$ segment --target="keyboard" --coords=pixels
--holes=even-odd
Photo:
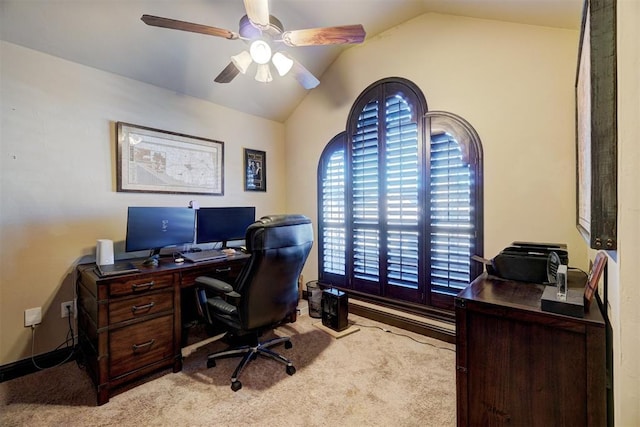
[[[228,256],[220,250],[210,249],[212,250],[205,250],[194,252],[189,252],[181,253],[181,256],[186,260],[194,263],[226,258]]]

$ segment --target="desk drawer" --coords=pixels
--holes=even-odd
[[[111,378],[117,377],[126,373],[173,356],[173,315],[171,314],[130,326],[111,331],[109,335],[109,348],[110,358],[109,369]]]
[[[200,276],[207,276],[228,282],[228,283],[233,284],[235,280],[240,273],[247,260],[245,259],[240,259],[218,264],[211,264],[197,268],[192,269],[187,272],[182,273],[181,287],[187,287],[195,285],[195,279]]]
[[[115,300],[109,304],[109,324],[113,325],[119,322],[143,317],[149,315],[166,311],[173,311],[173,292],[168,291],[159,293],[149,293],[131,298]]]
[[[170,287],[173,285],[174,279],[174,274],[166,274],[164,275],[158,275],[142,277],[138,277],[128,280],[115,280],[109,283],[109,292],[110,296],[123,296],[133,294],[138,294],[144,292]]]

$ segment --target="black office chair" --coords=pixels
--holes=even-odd
[[[207,368],[214,367],[216,359],[243,356],[231,379],[231,387],[234,392],[243,387],[238,378],[245,366],[259,355],[267,357],[285,364],[287,374],[292,375],[296,372],[291,361],[269,349],[275,345],[284,344],[287,349],[293,347],[289,337],[276,338],[265,342],[259,342],[259,337],[263,331],[270,329],[281,323],[296,321],[298,297],[298,280],[313,243],[313,228],[310,220],[302,215],[276,215],[263,217],[248,227],[246,234],[246,249],[250,257],[233,285],[213,278],[202,276],[196,279],[198,297],[206,322],[213,326],[222,322],[231,337],[241,337],[249,339],[247,344],[208,355]]]

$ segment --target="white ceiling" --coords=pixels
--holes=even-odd
[[[144,13],[238,31],[238,21],[245,13],[243,0],[0,0],[0,35],[3,40],[75,62],[205,100],[250,114],[282,122],[289,116],[307,92],[290,76],[280,77],[274,72],[274,80],[269,84],[258,83],[249,75],[239,75],[229,84],[219,84],[212,81],[228,63],[231,56],[245,49],[244,42],[199,34],[147,26],[139,19]],[[363,24],[369,38],[423,13],[434,12],[563,28],[576,29],[580,26],[583,0],[270,0],[270,12],[282,22],[285,30],[291,30],[352,24]],[[288,52],[322,81],[322,74],[345,47],[326,46],[288,48]]]

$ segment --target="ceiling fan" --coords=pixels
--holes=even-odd
[[[366,33],[361,24],[288,31],[284,31],[282,23],[275,17],[269,14],[269,0],[244,0],[246,14],[241,18],[238,32],[209,26],[145,14],[140,18],[146,25],[199,33],[233,40],[240,39],[249,43],[249,49],[231,57],[231,61],[214,80],[218,83],[229,83],[240,73],[245,74],[253,63],[257,64],[256,80],[264,83],[272,81],[270,62],[274,65],[279,75],[283,76],[290,72],[305,89],[311,89],[319,85],[319,80],[286,52],[278,49],[279,44],[291,47],[363,43]],[[276,52],[272,54],[275,46]]]

